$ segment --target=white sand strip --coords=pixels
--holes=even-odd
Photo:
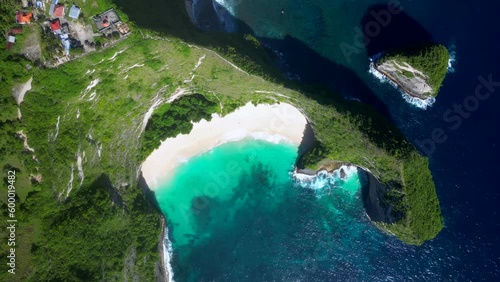
[[[210,122],[203,120],[193,124],[193,130],[188,134],[181,134],[173,138],[169,138],[162,142],[159,148],[153,151],[143,163],[141,169],[144,179],[151,190],[155,190],[172,176],[177,166],[193,157],[206,152],[217,146],[227,142],[240,140],[247,137],[266,140],[273,143],[288,142],[300,146],[307,123],[305,116],[296,108],[285,103],[271,105],[261,104],[255,106],[249,103],[224,117],[214,114]]]

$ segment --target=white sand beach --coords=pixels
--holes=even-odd
[[[203,120],[193,124],[193,130],[188,134],[181,134],[173,138],[169,138],[163,141],[158,149],[154,150],[141,166],[142,174],[149,188],[153,191],[172,176],[177,166],[195,156],[206,152],[217,146],[227,142],[240,140],[248,137],[276,143],[283,142],[288,142],[297,146],[301,144],[307,124],[307,119],[298,109],[289,104],[283,103],[270,105],[264,104],[254,105],[249,103],[224,117],[214,114],[210,122]]]

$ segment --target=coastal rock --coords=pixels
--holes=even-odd
[[[360,169],[360,178],[362,185],[362,198],[365,211],[371,221],[376,222],[387,223],[391,224],[399,220],[403,216],[395,211],[387,196],[388,188],[383,185],[379,182],[375,176],[368,172]]]
[[[419,48],[415,48],[404,50],[396,50],[374,56],[372,65],[373,69],[394,83],[407,94],[413,97],[423,100],[435,97],[438,93],[447,71],[450,56],[446,48],[441,45],[430,45]]]

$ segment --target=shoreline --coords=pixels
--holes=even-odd
[[[377,68],[376,64],[373,64],[373,68],[378,72],[390,80],[398,86],[401,90],[407,94],[412,97],[417,98],[423,101],[431,97],[425,97],[421,95],[414,93],[408,89],[404,86],[399,83],[398,83],[397,79],[393,77],[387,73]]]
[[[412,93],[399,84],[394,78],[387,74],[377,68],[375,63],[371,60],[368,72],[374,76],[379,79],[380,82],[388,82],[396,89],[401,93],[404,100],[409,103],[419,108],[424,110],[433,105],[435,101],[434,97],[423,98],[419,96]]]
[[[191,22],[194,26],[203,31],[226,31],[226,23],[223,18],[223,17],[218,13],[222,11],[218,9],[217,3],[212,0],[185,0],[186,11]]]
[[[194,124],[190,134],[182,134],[162,141],[160,146],[151,153],[142,164],[141,169],[142,175],[147,185],[151,191],[155,191],[171,178],[178,166],[196,156],[207,152],[225,143],[238,141],[248,138],[263,140],[274,143],[286,142],[295,145],[298,151],[300,147],[309,146],[312,135],[308,127],[307,119],[300,110],[287,103],[273,104],[260,104],[255,106],[250,102],[223,117],[213,113],[211,121],[202,120]]]

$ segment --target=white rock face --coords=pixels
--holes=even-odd
[[[397,84],[408,94],[419,98],[424,99],[435,93],[434,90],[428,83],[428,76],[418,70],[414,68],[409,64],[405,62],[397,62],[394,60],[390,60],[376,66],[376,70],[377,70]]]

